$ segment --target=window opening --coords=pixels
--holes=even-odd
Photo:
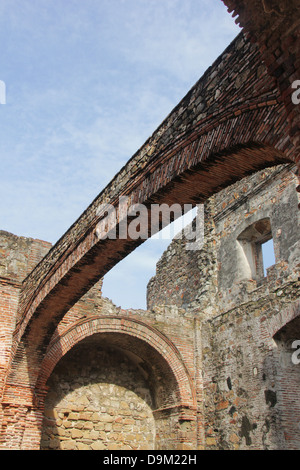
[[[258,285],[262,283],[267,274],[267,269],[275,263],[274,248],[270,221],[269,217],[258,221],[246,228],[238,237],[239,268],[240,278],[243,279],[251,279],[256,280]]]
[[[275,254],[274,247],[273,238],[262,244],[262,252],[264,271],[264,275],[266,278],[267,274],[267,269],[275,264]]]

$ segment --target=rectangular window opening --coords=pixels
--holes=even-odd
[[[264,275],[266,278],[267,274],[267,269],[272,266],[276,263],[275,259],[275,255],[273,239],[271,237],[271,239],[261,245],[262,249],[263,264],[264,270]]]

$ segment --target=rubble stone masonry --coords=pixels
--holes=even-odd
[[[186,239],[174,240],[158,263],[156,276],[150,280],[148,287],[148,306],[152,309],[156,305],[174,305],[199,318],[201,325],[202,359],[206,448],[219,449],[300,449],[299,378],[299,365],[292,363],[292,342],[300,339],[299,306],[299,277],[300,257],[298,197],[294,190],[295,168],[289,165],[258,173],[222,191],[209,200],[205,209],[205,243],[202,250],[190,252],[185,249]],[[275,264],[267,269],[266,276],[244,270],[248,263],[239,241],[239,235],[244,233],[247,227],[256,227],[260,232],[251,231],[251,238],[248,242],[253,248],[260,241],[272,237],[274,242]],[[261,260],[256,259],[257,269]]]

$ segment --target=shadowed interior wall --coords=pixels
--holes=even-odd
[[[41,445],[41,449],[104,450],[149,450],[154,449],[155,441],[155,424],[152,409],[153,404],[151,394],[144,371],[138,367],[134,360],[134,356],[130,357],[123,350],[110,347],[99,341],[92,344],[80,344],[69,352],[59,363],[52,374],[48,384],[50,388],[45,403],[45,415]]]

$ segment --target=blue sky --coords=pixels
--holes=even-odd
[[[1,159],[0,182],[0,229],[22,236],[37,238],[55,243],[138,149],[240,31],[221,0],[0,0],[0,24],[1,56],[0,79],[6,84],[6,104],[0,104],[0,137]],[[155,264],[168,242],[151,239],[123,261],[106,276],[104,283],[104,294],[123,308],[145,308],[146,283],[155,272]]]

